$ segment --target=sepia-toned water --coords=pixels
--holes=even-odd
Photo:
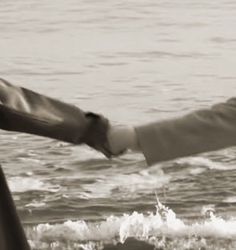
[[[0,77],[11,82],[76,105],[85,110],[102,113],[113,123],[135,125],[182,115],[195,109],[208,107],[236,95],[236,2],[232,0],[180,0],[173,1],[167,0],[62,0],[52,1],[20,0],[1,0],[0,5]],[[104,245],[122,242],[131,237],[153,244],[158,249],[236,249],[236,149],[232,148],[158,164],[148,168],[141,154],[130,153],[109,161],[101,154],[85,146],[76,146],[30,135],[0,131],[0,161],[5,172],[32,249],[75,249],[94,250],[102,249]]]

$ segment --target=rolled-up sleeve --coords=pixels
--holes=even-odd
[[[236,98],[233,98],[225,103],[217,104],[210,109],[200,110],[191,113],[179,118],[161,121],[135,127],[139,144],[149,165],[162,161],[165,161],[180,157],[188,156],[194,154],[212,151],[236,145]]]

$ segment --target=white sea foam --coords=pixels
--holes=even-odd
[[[108,217],[106,220],[99,223],[88,223],[84,221],[67,221],[61,224],[56,224],[52,225],[48,224],[40,224],[34,228],[34,232],[36,233],[38,242],[50,242],[53,238],[53,241],[70,241],[75,242],[88,241],[110,241],[117,240],[123,243],[128,237],[133,237],[147,241],[151,240],[153,244],[160,246],[160,239],[167,237],[175,239],[176,238],[197,237],[219,239],[227,239],[236,240],[236,218],[232,218],[228,220],[215,216],[212,209],[209,213],[209,206],[203,209],[204,213],[209,215],[207,218],[206,216],[198,221],[193,223],[187,222],[177,217],[175,212],[158,202],[155,213],[146,214],[135,212],[131,214],[125,214],[121,217],[113,216]],[[36,239],[30,239],[35,241]]]
[[[46,206],[46,203],[44,202],[37,202],[35,199],[34,201],[25,205],[25,207],[30,208],[37,208]]]
[[[196,167],[200,167],[208,169],[224,170],[235,169],[235,166],[227,166],[223,163],[221,163],[215,162],[208,158],[199,156],[195,156],[197,157],[189,157],[183,158],[176,160],[176,163],[182,165],[188,165]],[[201,172],[200,168],[199,170],[198,168],[197,172]],[[193,170],[193,174],[195,173]]]
[[[169,183],[171,177],[168,175],[164,175],[161,169],[157,172],[151,172],[147,170],[136,173],[128,174],[118,174],[110,176],[103,176],[97,177],[96,183],[82,185],[85,192],[80,194],[88,198],[102,198],[109,197],[114,189],[115,190],[122,194],[135,196],[139,192],[146,192],[150,193],[150,190],[154,190],[162,187]]]
[[[9,178],[8,182],[10,189],[13,193],[31,191],[40,191],[57,192],[60,188],[60,187],[56,185],[52,185],[49,183],[43,181],[36,178],[30,177],[20,177],[16,176],[18,177],[13,177]]]
[[[228,203],[236,203],[236,196],[230,196],[232,197],[227,197],[227,198],[223,200],[223,202]]]

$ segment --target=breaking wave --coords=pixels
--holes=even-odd
[[[175,212],[157,201],[156,211],[147,214],[135,212],[121,216],[110,216],[105,220],[97,223],[91,222],[86,222],[82,220],[76,221],[69,220],[59,224],[40,224],[29,230],[27,232],[30,243],[33,249],[103,249],[105,244],[117,244],[118,242],[125,243],[128,239],[132,238],[143,241],[156,247],[156,249],[173,249],[174,245],[176,249],[207,249],[222,249],[222,244],[228,247],[224,249],[233,249],[236,245],[236,218],[224,219],[215,215],[214,208],[206,206],[202,210],[202,214],[197,221],[186,221],[176,216]]]

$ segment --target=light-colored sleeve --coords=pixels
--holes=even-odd
[[[139,126],[135,128],[139,144],[148,164],[151,165],[163,161],[171,160],[175,158],[187,156],[194,154],[217,150],[220,149],[236,145],[236,98],[233,98],[225,103],[218,104],[209,109],[196,111],[177,119],[166,120],[145,125]]]

